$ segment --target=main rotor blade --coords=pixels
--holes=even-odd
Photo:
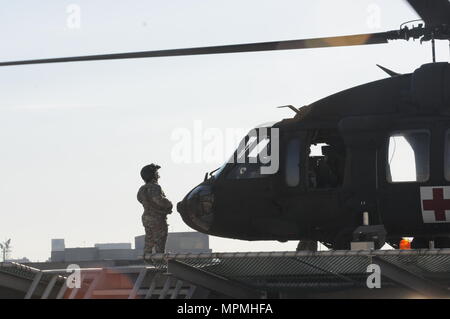
[[[415,10],[425,22],[428,27],[430,27],[445,24],[450,26],[450,4],[449,0],[407,0],[409,3]]]
[[[200,55],[213,54],[252,52],[316,48],[328,47],[349,46],[388,43],[388,32],[365,34],[320,38],[294,40],[230,45],[178,49],[151,51],[99,55],[95,55],[34,60],[16,61],[6,62],[0,63],[0,66],[5,66],[67,62],[109,60],[159,57]]]

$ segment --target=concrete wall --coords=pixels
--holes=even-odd
[[[91,247],[93,248],[66,248],[65,251],[65,261],[81,261],[98,260],[99,258],[99,251],[97,248]]]

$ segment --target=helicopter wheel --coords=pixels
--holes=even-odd
[[[335,250],[350,250],[351,248],[351,243],[353,240],[353,233],[354,229],[353,228],[349,228],[341,231],[336,235],[332,245],[332,249]],[[383,241],[375,241],[374,244],[374,249],[377,250],[381,249],[384,246],[385,242]]]
[[[340,230],[342,231],[338,232],[334,239],[332,243],[332,249],[335,250],[350,250],[351,246],[351,242],[353,238],[353,229],[349,229]]]
[[[296,251],[317,251],[318,249],[318,243],[317,241],[307,240],[300,240],[297,247]]]

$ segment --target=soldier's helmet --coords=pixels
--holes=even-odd
[[[161,168],[160,166],[152,163],[153,164],[148,165],[143,167],[140,173],[141,176],[144,181],[146,182],[150,181],[155,178],[157,170]]]

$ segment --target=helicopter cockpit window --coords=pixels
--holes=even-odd
[[[299,185],[300,181],[300,139],[293,139],[288,142],[287,148],[286,161],[286,182],[289,187],[295,187]]]
[[[261,167],[270,165],[268,158],[270,154],[270,138],[267,136],[259,139],[255,136],[247,136],[244,143],[242,143],[236,154],[236,162],[233,168],[227,176],[228,179],[248,179],[263,178],[267,176],[267,175],[261,173]]]
[[[392,183],[405,182],[425,182],[429,179],[430,171],[430,133],[425,130],[417,130],[411,131],[397,132],[391,135],[389,139],[387,170],[387,180]]]

